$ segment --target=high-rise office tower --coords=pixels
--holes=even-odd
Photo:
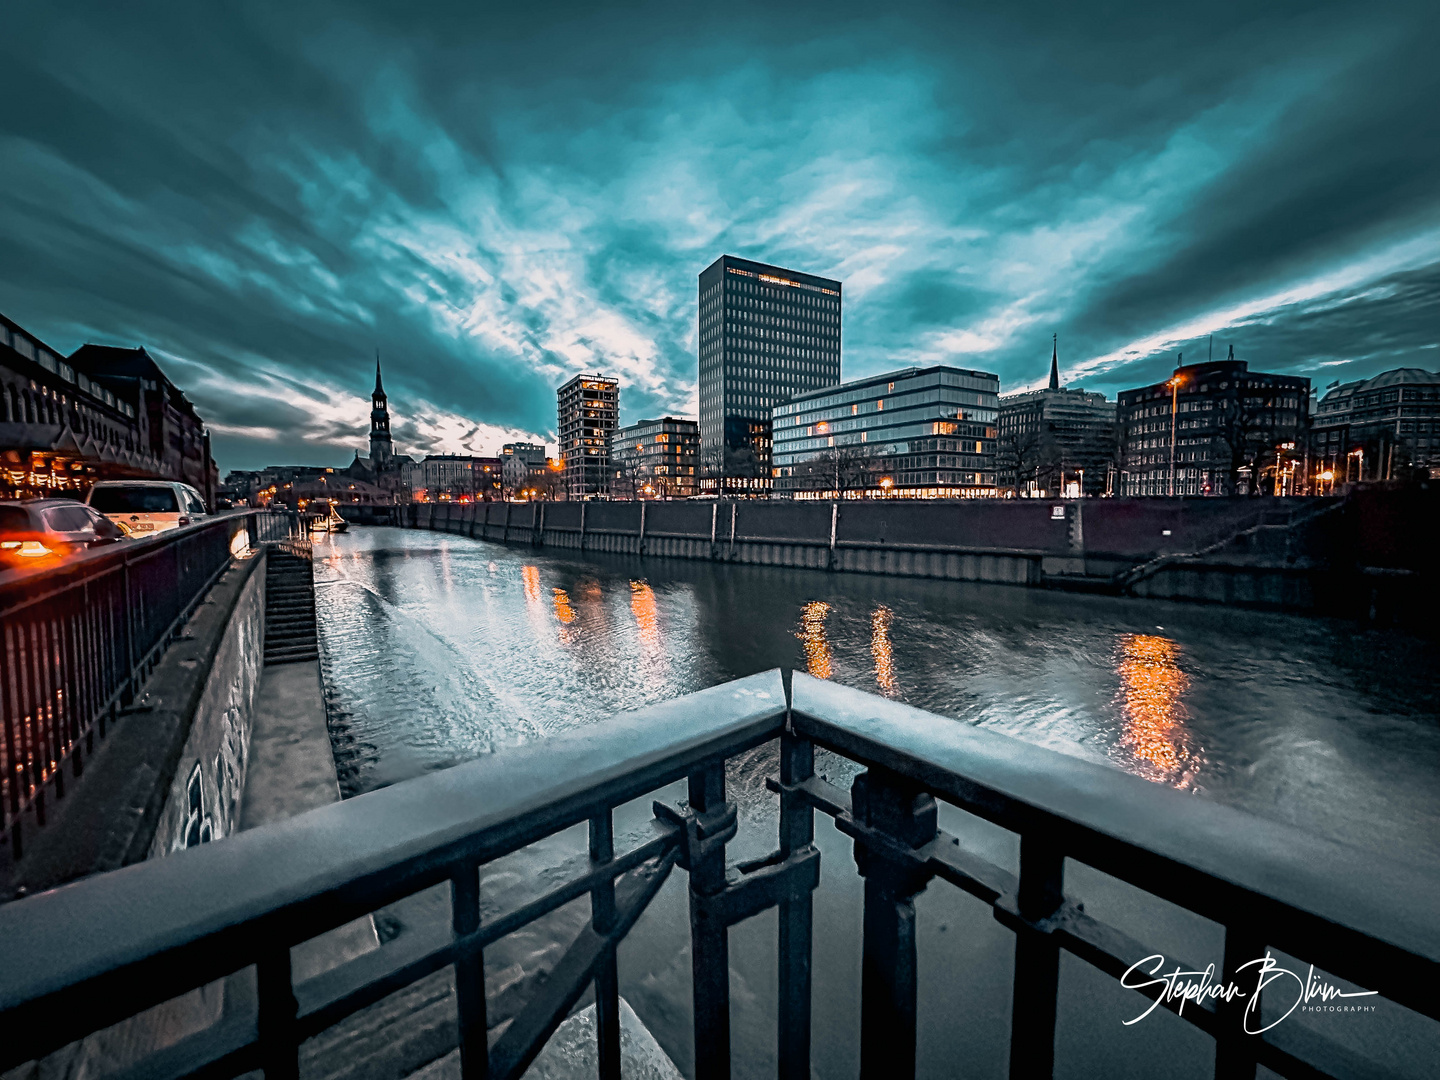
[[[765,494],[773,485],[771,408],[795,394],[837,385],[841,376],[841,282],[725,255],[699,275],[698,334],[702,491],[707,493]]]
[[[557,390],[559,454],[563,462],[563,476],[567,499],[583,499],[608,493],[610,439],[618,424],[618,380],[599,375],[577,375]]]

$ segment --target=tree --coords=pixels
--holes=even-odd
[[[1013,474],[1015,488],[1018,492],[1027,481],[1033,481],[1040,487],[1042,439],[1039,428],[1027,427],[1019,430],[1002,434],[997,441],[997,465],[1000,472]]]
[[[827,448],[813,460],[794,466],[795,475],[801,482],[796,486],[804,490],[833,492],[836,498],[844,498],[847,491],[864,491],[877,485],[880,462],[861,447],[852,445]]]

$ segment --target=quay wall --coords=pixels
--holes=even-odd
[[[236,800],[243,787],[251,711],[263,661],[265,580],[263,551],[251,558],[233,560],[162,656],[138,697],[123,711],[86,765],[85,776],[64,799],[54,801],[46,827],[28,830],[25,857],[0,866],[0,899],[9,899],[19,891],[36,892],[90,874],[111,870],[186,846],[186,840],[216,839],[233,831],[238,817]]]
[[[1366,491],[1343,498],[1268,498],[782,502],[765,500],[434,503],[386,508],[394,524],[500,542],[556,549],[1112,592],[1117,575],[1165,556],[1163,566],[1129,588],[1132,595],[1253,607],[1360,615],[1388,622],[1417,606],[1413,598],[1435,593],[1425,547],[1440,525],[1440,491],[1408,489]],[[1238,537],[1235,549],[1194,555]]]

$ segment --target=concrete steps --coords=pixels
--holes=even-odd
[[[315,613],[313,571],[311,560],[273,547],[267,555],[265,648],[264,661],[267,666],[312,661],[318,658],[318,643]]]

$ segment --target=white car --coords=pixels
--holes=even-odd
[[[130,535],[141,536],[186,526],[206,518],[209,512],[199,492],[188,484],[165,481],[101,481],[94,485],[87,496],[87,504],[120,526]]]

